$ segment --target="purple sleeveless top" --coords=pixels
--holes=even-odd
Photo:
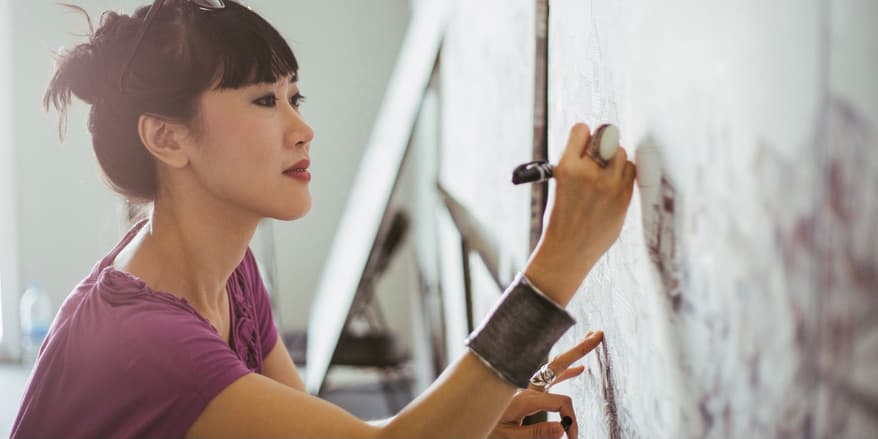
[[[227,281],[230,303],[232,348],[218,333],[209,321],[199,315],[187,301],[165,292],[151,290],[142,280],[112,267],[114,258],[144,224],[145,219],[133,227],[120,242],[67,297],[55,318],[28,380],[19,411],[12,428],[12,438],[167,438],[182,437],[212,399],[235,380],[251,372],[262,373],[262,361],[274,347],[278,337],[272,318],[269,298],[260,277],[254,257],[249,247],[243,260]]]

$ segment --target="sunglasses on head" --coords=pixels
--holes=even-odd
[[[150,8],[144,20],[144,23],[136,38],[134,46],[121,71],[119,79],[119,89],[124,94],[126,93],[125,80],[129,69],[134,59],[146,33],[158,11],[166,2],[166,0],[156,0]],[[200,10],[209,12],[224,9],[226,6],[226,2],[222,0],[187,0],[188,4],[192,5]]]

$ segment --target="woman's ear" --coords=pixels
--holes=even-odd
[[[183,145],[185,126],[157,115],[146,113],[140,116],[138,120],[138,132],[142,142],[150,153],[159,161],[173,168],[182,168],[189,163],[188,153]]]

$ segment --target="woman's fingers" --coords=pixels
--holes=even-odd
[[[584,371],[584,366],[569,367],[575,362],[582,358],[596,347],[602,339],[603,335],[602,331],[589,331],[586,335],[577,345],[556,357],[547,365],[557,377],[551,386],[539,387],[530,384],[529,389],[544,392],[554,385],[579,375]]]
[[[627,155],[627,151],[623,147],[619,146],[616,151],[614,156],[609,163],[609,167],[615,179],[619,179],[623,178],[623,173],[628,161]]]
[[[539,422],[539,423],[523,426],[512,426],[503,430],[503,437],[508,438],[519,438],[560,439],[564,434],[564,429],[561,423],[557,422]]]
[[[581,366],[571,367],[566,369],[558,375],[557,373],[557,377],[553,384],[546,387],[550,388],[555,385],[572,378],[574,378],[584,372],[586,366],[580,365]]]
[[[562,155],[562,161],[568,161],[581,158],[586,153],[586,149],[590,141],[591,137],[590,128],[584,123],[577,123],[572,126],[568,139],[568,142]]]
[[[556,357],[549,364],[550,369],[558,375],[561,372],[593,350],[602,340],[603,336],[603,332],[599,330],[597,331],[589,331],[579,343],[572,348]]]
[[[574,347],[556,357],[553,361],[549,363],[549,368],[555,373],[557,378],[552,384],[544,389],[546,391],[554,385],[579,375],[584,371],[584,366],[580,366],[571,368],[570,365],[582,358],[596,347],[602,339],[603,335],[602,331],[589,331],[583,339]]]
[[[634,164],[630,161],[626,163],[625,168],[623,172],[623,180],[625,184],[626,193],[625,194],[627,203],[628,201],[629,203],[633,195],[633,184],[636,177],[636,168]]]
[[[523,390],[514,397],[512,402],[504,415],[505,419],[513,418],[519,420],[524,417],[541,411],[554,412],[558,412],[563,419],[565,416],[570,418],[570,425],[567,431],[568,437],[573,438],[578,437],[578,428],[573,407],[572,399],[568,396],[541,392],[530,390]]]
[[[553,410],[549,409],[548,411],[557,411],[560,415],[562,419],[567,418],[570,426],[567,429],[567,438],[578,438],[578,425],[573,407],[572,400],[569,396],[563,395],[554,395],[563,397],[555,401],[559,404],[557,410]],[[547,395],[552,395],[554,394],[544,394]]]

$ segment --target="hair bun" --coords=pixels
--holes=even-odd
[[[104,13],[101,18],[100,27],[95,31],[88,13],[80,7],[68,4],[62,5],[82,14],[87,21],[90,31],[89,40],[68,50],[62,49],[55,53],[56,69],[44,96],[43,103],[47,110],[51,104],[62,114],[59,123],[60,135],[63,140],[66,122],[66,113],[73,95],[89,105],[94,105],[119,94],[117,80],[118,73],[121,68],[119,60],[123,55],[129,35],[135,34],[142,20],[126,15],[110,11]]]
[[[96,31],[92,29],[92,23],[86,11],[79,9],[85,16],[91,31],[89,42],[79,45],[64,56],[70,57],[71,67],[71,75],[78,80],[72,90],[75,95],[87,103],[92,104],[101,100],[108,96],[119,93],[117,79],[125,49],[129,38],[134,35],[142,24],[142,20],[131,16],[112,11],[108,11],[102,14],[99,27]]]
[[[103,56],[100,52],[100,48],[91,43],[84,43],[76,46],[72,49],[58,54],[56,74],[52,85],[59,86],[66,86],[68,96],[65,100],[69,103],[69,94],[71,93],[86,103],[92,105],[104,99],[108,94],[112,93],[107,76],[107,71]]]

